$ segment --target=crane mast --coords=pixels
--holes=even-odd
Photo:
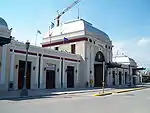
[[[56,20],[57,24],[58,27],[60,23],[60,17],[73,7],[81,1],[79,0],[74,1],[70,6],[69,6],[65,9],[59,14],[58,15],[54,20]]]

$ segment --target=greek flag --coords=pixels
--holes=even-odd
[[[68,41],[69,39],[64,37],[64,41]]]
[[[40,30],[37,30],[37,33],[42,34]]]

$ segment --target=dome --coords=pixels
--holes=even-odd
[[[60,36],[65,34],[67,35],[68,33],[70,38],[71,34],[79,32],[79,31],[83,33],[76,34],[72,36],[75,37],[73,36],[86,35],[94,35],[99,38],[96,39],[99,39],[110,40],[109,36],[104,32],[96,28],[90,23],[82,19],[79,20],[70,21],[68,22],[63,24],[58,27],[55,27],[45,34],[44,38],[50,37],[49,36],[49,32],[50,32],[52,37],[55,36],[53,37],[59,36],[61,40],[62,36],[61,38]]]
[[[137,66],[137,64],[134,59],[131,58],[127,56],[123,55],[119,56],[114,56],[113,58],[113,62],[115,62],[128,65]]]
[[[7,23],[6,22],[3,18],[0,17],[0,25],[7,27],[8,27]]]
[[[11,30],[8,29],[8,26],[6,22],[3,18],[0,17],[0,46],[4,45],[5,44],[10,43]]]

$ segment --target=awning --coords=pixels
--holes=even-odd
[[[107,68],[121,68],[121,64],[119,64],[115,62],[110,62],[106,64],[107,66]]]
[[[11,38],[6,38],[0,37],[0,46],[2,46],[11,42]]]
[[[144,67],[140,68],[135,68],[132,70],[146,70],[146,68],[142,68]]]

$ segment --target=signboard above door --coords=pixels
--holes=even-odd
[[[56,68],[56,64],[48,63],[46,63],[47,67],[46,65],[46,70],[54,70],[54,72]]]

